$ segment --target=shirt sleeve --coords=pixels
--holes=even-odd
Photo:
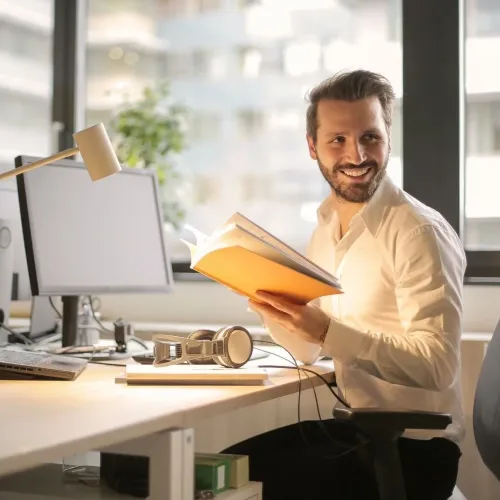
[[[395,292],[403,333],[395,335],[380,332],[359,331],[332,318],[322,351],[346,365],[361,369],[372,375],[390,383],[439,391],[444,390],[450,386],[458,375],[462,312],[462,295],[465,266],[465,254],[457,235],[449,229],[430,224],[416,228],[396,249],[394,258]]]

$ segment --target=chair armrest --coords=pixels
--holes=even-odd
[[[357,427],[361,429],[374,428],[389,430],[421,429],[444,430],[452,421],[451,415],[443,413],[421,411],[400,409],[389,410],[374,408],[334,408],[332,416],[336,419],[350,422]]]

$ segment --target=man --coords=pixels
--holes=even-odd
[[[388,81],[380,75],[359,70],[335,75],[312,90],[307,115],[307,141],[310,155],[331,187],[331,193],[318,210],[318,225],[313,234],[308,252],[310,258],[339,278],[345,294],[322,298],[318,303],[299,306],[280,297],[264,293],[249,306],[259,314],[275,341],[292,352],[298,360],[311,365],[321,354],[333,357],[339,391],[352,407],[402,408],[452,413],[453,422],[444,432],[409,430],[398,440],[408,499],[445,500],[451,495],[456,481],[464,423],[461,398],[459,355],[462,307],[462,286],[466,263],[463,248],[457,235],[441,215],[395,186],[386,173],[390,150],[391,117],[394,92]],[[330,418],[322,425],[312,421],[280,428],[231,447],[228,452],[250,454],[251,479],[264,481],[264,499],[378,499],[377,488],[372,469],[360,449],[357,431]]]

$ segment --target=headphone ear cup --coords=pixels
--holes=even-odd
[[[223,327],[221,328],[215,332],[214,331],[213,341],[222,339],[227,329],[231,327]]]
[[[193,332],[189,334],[187,338],[190,340],[201,340],[212,341],[217,332],[210,330],[205,329],[201,329]],[[188,364],[195,365],[210,365],[217,364],[213,358],[209,357],[203,357],[201,358],[188,360]]]
[[[253,341],[251,335],[245,328],[238,326],[232,326],[221,329],[214,335],[214,340],[222,340],[224,343],[224,353],[216,358],[216,361],[219,365],[230,368],[239,368],[248,362],[253,352]]]

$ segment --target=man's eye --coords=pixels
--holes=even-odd
[[[341,136],[338,136],[333,138],[329,141],[332,143],[343,143],[345,142],[345,138]]]
[[[378,141],[379,138],[378,137],[376,134],[366,134],[362,137],[367,141],[370,142],[374,142]]]

